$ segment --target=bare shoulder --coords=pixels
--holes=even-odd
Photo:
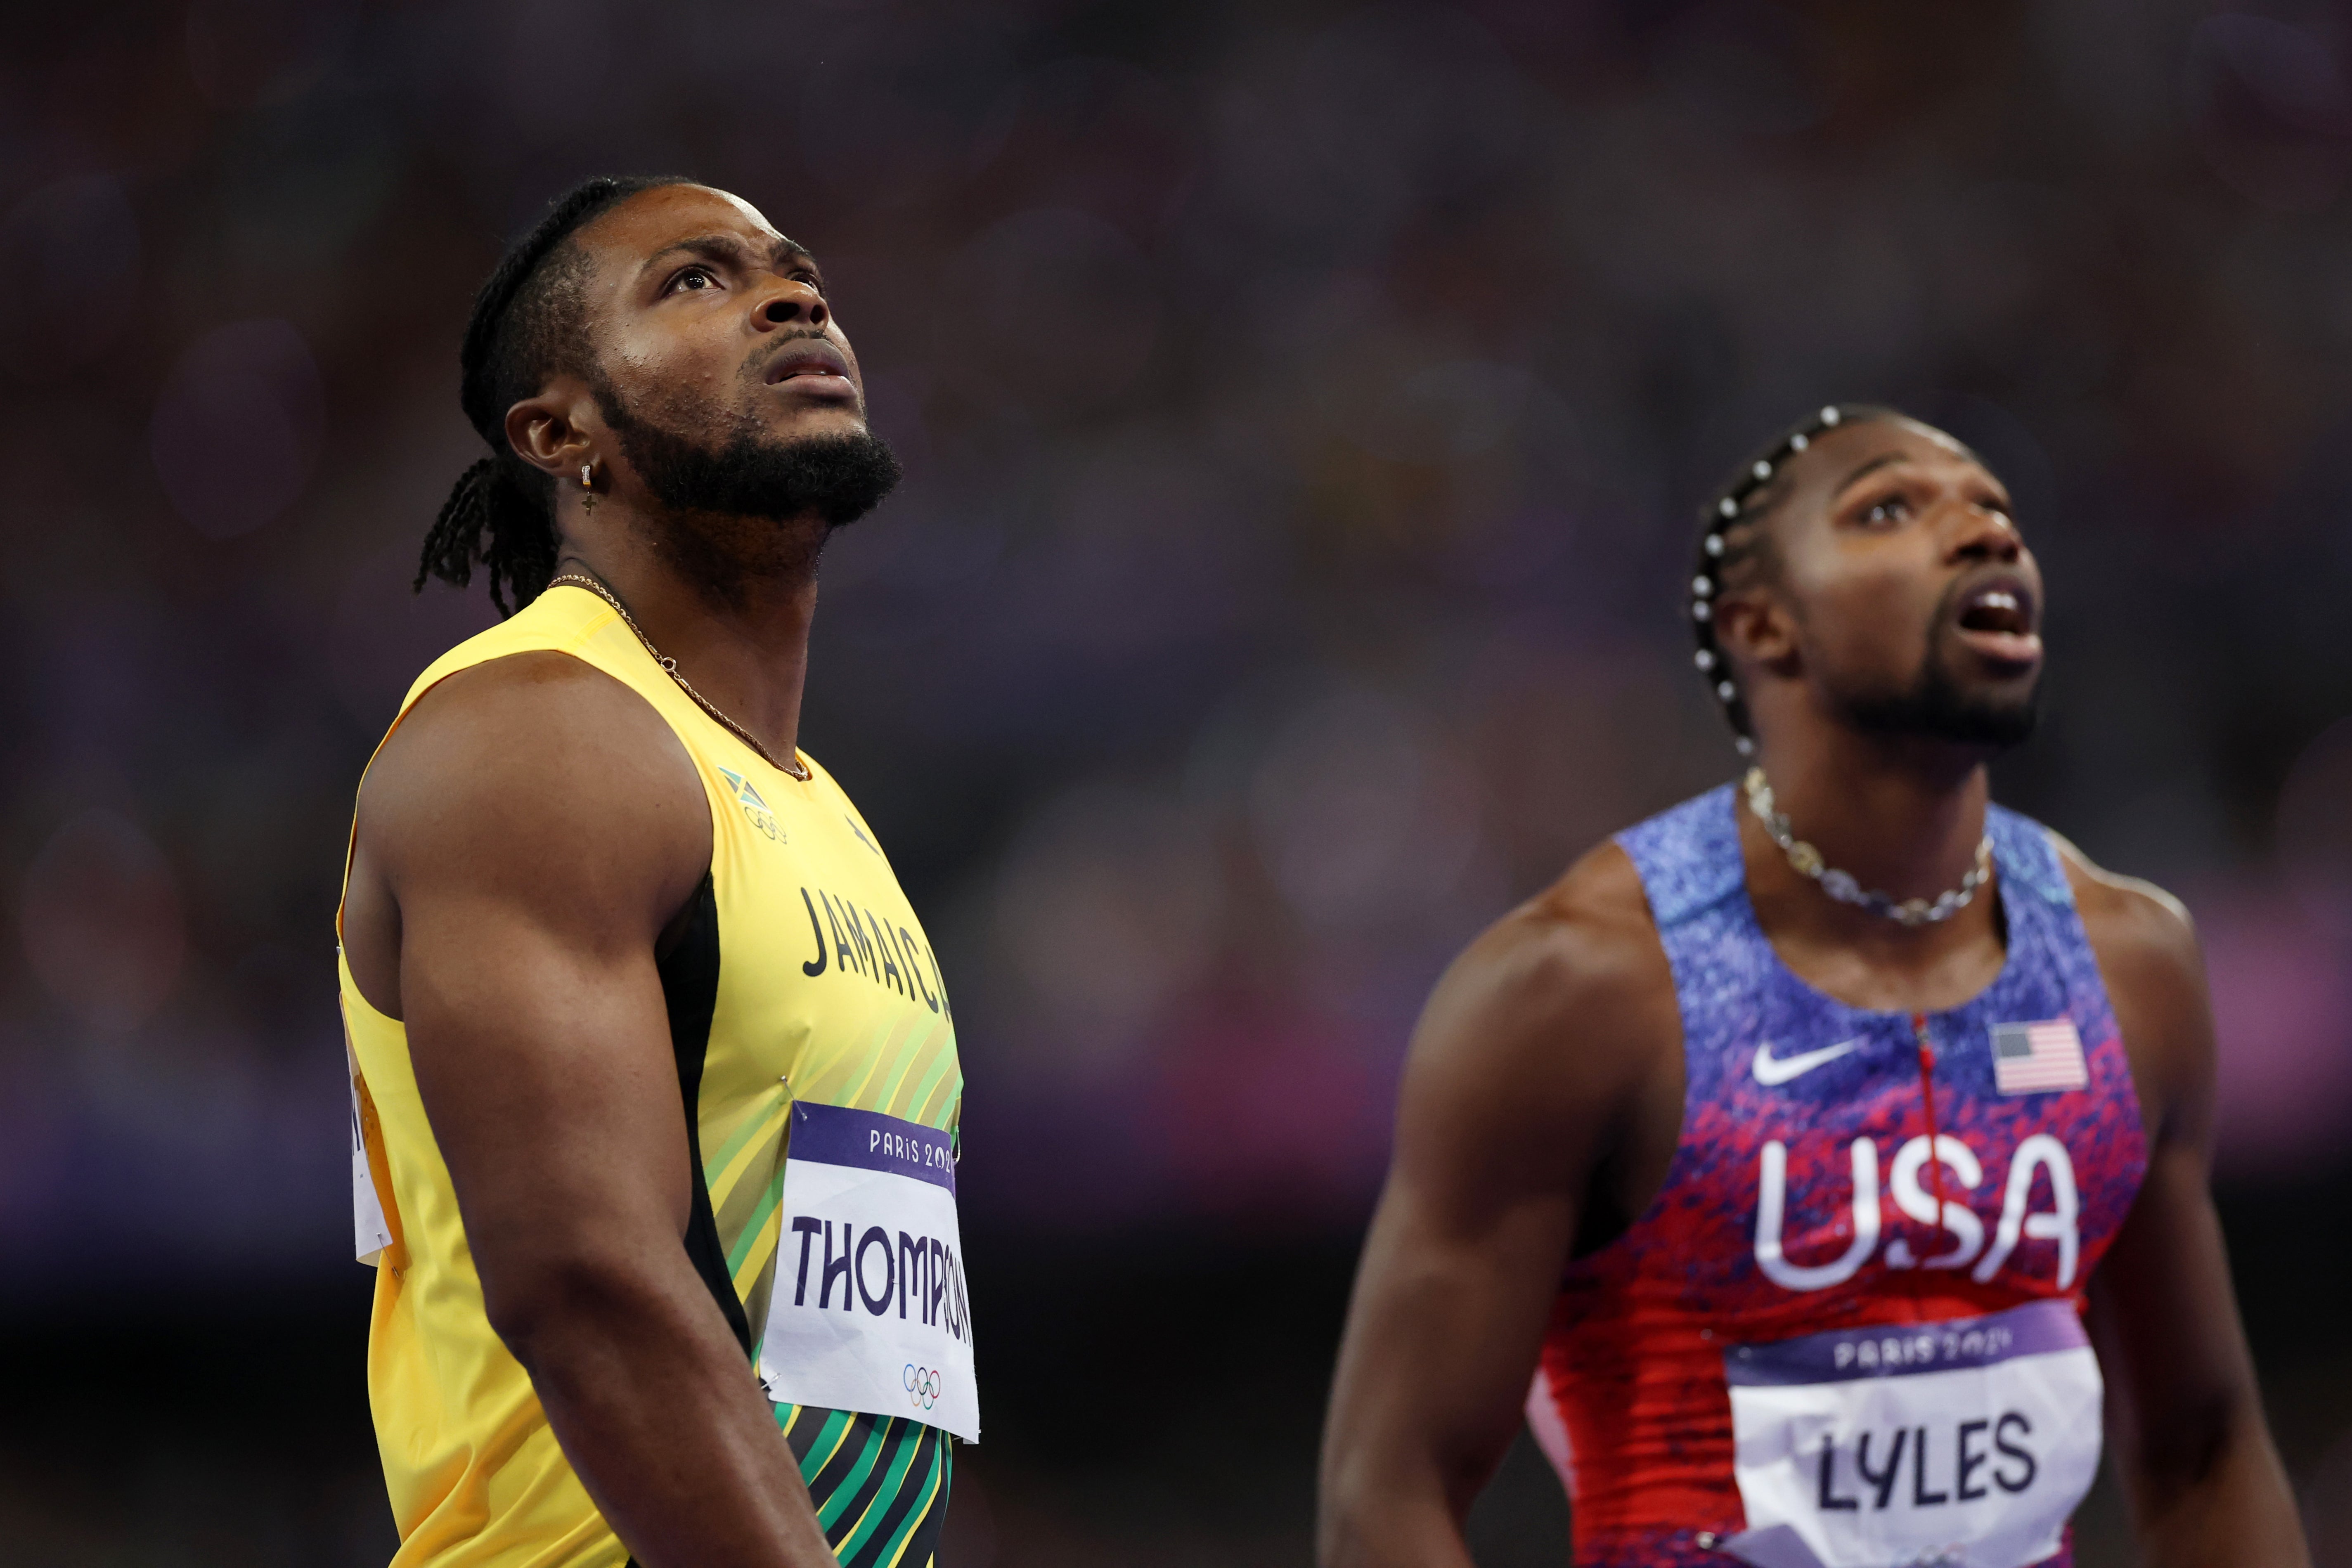
[[[1553,886],[1504,917],[1473,942],[1440,980],[1416,1032],[1407,1079],[1408,1109],[1417,1088],[1489,1131],[1559,1130],[1609,1121],[1679,1038],[1673,978],[1636,870],[1613,842],[1586,854]]]
[[[2052,836],[2059,849],[2087,934],[2109,974],[2130,977],[2128,983],[2196,981],[2201,991],[2202,963],[2189,912],[2179,899],[2154,883],[2106,870],[2089,859],[2078,847],[2053,832]]]
[[[499,879],[517,874],[554,890],[618,879],[667,885],[708,865],[710,829],[708,810],[692,762],[669,727],[643,698],[601,670],[566,654],[535,651],[492,660],[453,674],[420,698],[383,745],[362,784],[358,816],[360,848],[395,889],[422,876]]]
[[[2144,1116],[2158,1140],[2202,1136],[2214,1071],[2215,1042],[2202,957],[2189,913],[2178,899],[2149,882],[2109,872],[2095,864],[2077,847],[2053,834],[2124,1039]]]
[[[1595,1006],[1612,1010],[1638,1003],[1661,984],[1671,993],[1671,978],[1641,881],[1630,858],[1615,843],[1606,843],[1585,854],[1553,885],[1496,922],[1471,944],[1448,976],[1488,994],[1491,1000],[1553,1017],[1581,1016]]]

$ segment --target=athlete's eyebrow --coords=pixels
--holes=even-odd
[[[1865,476],[1880,468],[1909,460],[1909,453],[1898,451],[1881,455],[1861,465],[1840,482],[1832,493],[1832,499],[1843,494]]]
[[[640,267],[640,276],[657,269],[667,262],[684,254],[725,265],[750,266],[756,260],[756,254],[739,236],[722,231],[677,240],[651,256]],[[814,257],[798,243],[781,237],[769,249],[768,264],[778,268],[793,259],[805,263],[810,271],[818,271]]]
[[[1833,501],[1862,479],[1879,468],[1912,460],[1912,454],[1898,451],[1884,454],[1863,464],[1847,476],[1831,495]],[[1953,455],[1979,468],[2008,505],[2008,489],[1979,456],[1965,445],[1956,441],[1949,444]]]

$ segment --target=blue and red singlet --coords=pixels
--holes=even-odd
[[[1687,1082],[1682,1130],[1662,1192],[1625,1233],[1566,1269],[1528,1404],[1529,1422],[1569,1487],[1578,1568],[1756,1563],[1764,1568],[2006,1568],[2070,1560],[2064,1525],[2099,1461],[2101,1384],[2081,1322],[2086,1279],[2126,1215],[2147,1166],[2138,1106],[2114,1013],[2050,834],[1997,806],[1989,816],[2008,935],[2004,968],[1974,1000],[1923,1017],[1849,1008],[1788,970],[1760,929],[1747,890],[1732,790],[1726,786],[1622,833],[1670,962],[1683,1024]]]

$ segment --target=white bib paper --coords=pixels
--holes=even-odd
[[[1735,1432],[1735,1470],[1748,1527],[1723,1548],[1762,1568],[2017,1568],[2057,1552],[2066,1521],[2094,1480],[2101,1454],[2103,1384],[2095,1356],[2071,1302],[2053,1299],[1975,1320],[1849,1330],[1732,1349],[1725,1357]]]
[[[367,1152],[361,1100],[361,1077],[347,1037],[355,1259],[362,1264],[375,1264],[392,1241],[382,1201],[374,1182]]]
[[[971,1317],[960,1252],[952,1146],[948,1133],[877,1112],[796,1101],[793,1108],[775,1282],[760,1345],[759,1373],[772,1401],[884,1415],[907,1416],[973,1442],[980,1436]]]

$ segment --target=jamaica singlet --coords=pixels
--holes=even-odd
[[[2007,931],[2007,959],[1990,986],[1955,1009],[1915,1018],[1839,1005],[1786,968],[1760,928],[1748,895],[1731,790],[1703,795],[1622,835],[1670,962],[1683,1022],[1686,1082],[1683,1128],[1661,1193],[1627,1232],[1567,1268],[1528,1403],[1529,1423],[1569,1486],[1578,1568],[1750,1563],[1768,1568],[2005,1567],[2069,1561],[2065,1523],[2099,1463],[2102,1384],[2080,1321],[2087,1277],[2124,1220],[2147,1165],[2143,1129],[2120,1034],[2058,854],[2046,829],[1996,807],[1989,815]]]
[[[824,772],[803,783],[772,767],[688,700],[603,600],[565,585],[443,657],[419,678],[401,710],[455,671],[511,654],[548,649],[583,659],[638,692],[675,731],[702,778],[713,824],[711,864],[682,939],[660,966],[697,1179],[686,1250],[751,1357],[845,1568],[927,1568],[950,1492],[951,1436],[978,1436],[978,1409],[954,1197],[961,1078],[949,1001],[931,950],[870,829]],[[525,1373],[490,1328],[446,1169],[421,1102],[402,1025],[371,1008],[342,965],[340,984],[352,1062],[355,1209],[361,1255],[378,1265],[368,1363],[372,1407],[401,1545],[394,1568],[621,1568],[628,1556],[562,1454]]]

